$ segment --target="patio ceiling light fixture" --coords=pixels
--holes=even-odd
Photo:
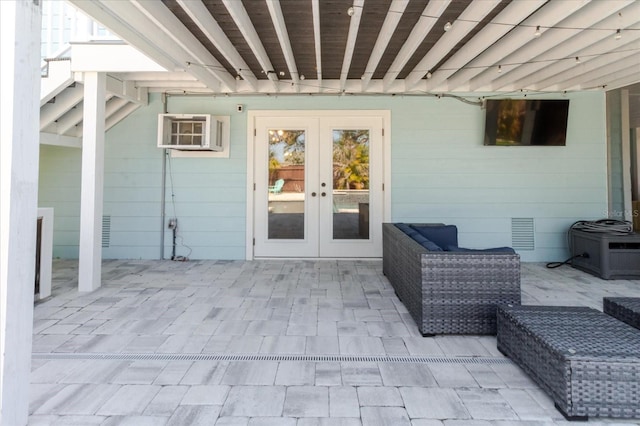
[[[534,34],[534,37],[537,38],[541,36],[540,28],[539,24],[536,28],[536,30]]]

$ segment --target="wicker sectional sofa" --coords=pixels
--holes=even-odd
[[[640,330],[640,297],[603,297],[603,309],[604,313],[608,314]]]
[[[520,255],[507,253],[429,251],[391,223],[384,223],[383,228],[383,272],[389,280],[399,298],[411,314],[423,336],[442,334],[496,334],[496,305],[501,304],[512,304],[519,305],[521,300],[520,283]]]
[[[589,417],[640,418],[640,331],[604,313],[588,307],[544,306],[499,306],[498,311],[497,348],[517,364],[538,384],[547,392],[563,415],[572,420],[585,420]]]

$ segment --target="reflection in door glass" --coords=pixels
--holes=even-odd
[[[305,130],[296,130],[269,129],[269,162],[268,166],[269,174],[268,201],[268,239],[304,239],[305,175]]]
[[[333,130],[333,239],[369,239],[369,130]]]

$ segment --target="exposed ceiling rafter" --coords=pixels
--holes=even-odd
[[[266,74],[267,78],[273,82],[274,89],[277,93],[279,87],[277,83],[278,78],[277,73],[273,66],[257,32],[242,2],[235,0],[222,0],[225,6],[229,12],[243,36],[249,45],[253,53],[259,62],[263,72]]]
[[[266,3],[275,28],[276,33],[282,49],[292,82],[297,91],[299,91],[299,83],[300,79],[293,51],[286,26],[284,18],[279,1],[275,0],[266,0]]]
[[[177,0],[177,2],[214,46],[219,50],[236,70],[243,80],[247,81],[254,91],[257,87],[257,79],[256,77],[222,29],[218,23],[211,15],[206,7],[202,2],[196,1]]]
[[[72,5],[92,17],[121,38],[131,45],[135,47],[164,68],[169,71],[174,71],[175,69],[184,68],[184,64],[180,64],[177,59],[173,57],[153,43],[148,40],[147,36],[143,36],[139,31],[140,29],[132,19],[123,19],[120,14],[115,13],[109,9],[101,2],[91,2],[83,0],[68,0]]]
[[[71,87],[66,89],[55,97],[55,101],[48,103],[41,107],[40,114],[40,130],[44,129],[66,113],[70,109],[82,101],[84,92],[83,86],[78,85],[75,87]]]
[[[582,88],[595,79],[640,82],[640,74],[634,79],[610,68],[612,63],[639,57],[640,47],[628,43],[640,36],[640,3],[636,0],[526,0],[388,0],[384,2],[357,0],[346,3],[317,0],[266,0],[255,3],[237,0],[129,0],[70,0],[73,4],[96,18],[134,47],[167,68],[167,72],[153,73],[128,72],[114,68],[112,77],[122,80],[124,98],[134,102],[140,89],[159,92],[243,95],[270,94],[406,94],[516,92],[520,90],[566,90],[568,86]],[[617,52],[624,45],[635,52]],[[444,31],[441,26],[448,21],[453,24]]]
[[[516,68],[511,68],[497,78],[493,72],[485,70],[471,80],[470,85],[471,90],[490,85],[495,88],[504,87],[510,83],[535,72],[551,64],[550,60],[574,56],[582,49],[605,37],[615,41],[611,34],[599,31],[588,31],[584,33],[577,29],[552,29],[546,31],[537,38],[532,38],[525,48],[516,51],[504,58],[505,63],[524,63]],[[631,1],[611,1],[604,2],[592,2],[566,19],[560,24],[564,27],[576,27],[580,25],[591,28],[595,26],[608,27],[617,24],[619,10],[629,5]],[[636,2],[635,13],[640,17],[640,3]]]
[[[477,54],[493,44],[513,29],[513,26],[521,22],[547,2],[547,0],[531,0],[524,2],[512,2],[466,44],[464,49],[459,50],[440,67],[432,72],[432,77],[427,83],[427,91],[436,87],[459,69],[472,60]]]
[[[531,87],[536,90],[562,90],[560,85],[563,83],[573,79],[580,78],[580,75],[576,75],[575,69],[575,65],[569,61],[557,62],[541,71],[537,81],[534,81]],[[629,58],[637,63],[640,63],[640,58],[638,58],[638,52],[640,49],[640,44],[637,39],[619,46],[620,51],[616,53],[600,56],[587,61],[580,66],[582,73],[586,73],[602,67],[610,66],[610,64],[622,59]]]
[[[414,88],[423,77],[454,48],[456,44],[460,41],[488,14],[499,4],[501,0],[487,0],[480,2],[473,2],[469,4],[452,26],[437,42],[414,68],[405,79],[405,86],[406,90],[410,90]]]
[[[362,80],[362,91],[366,91],[375,71],[376,70],[385,51],[410,0],[393,0],[385,19],[370,56]]]
[[[437,21],[437,17],[445,11],[451,0],[435,0],[429,2],[425,8],[421,16],[400,51],[396,56],[392,64],[383,79],[383,88],[386,92],[391,86],[402,69],[431,30]]]
[[[340,91],[344,91],[349,72],[351,65],[359,28],[364,4],[364,0],[354,0],[352,7],[353,13],[352,11],[348,33],[347,41],[344,54],[340,76]]]
[[[131,3],[160,29],[162,34],[167,35],[172,41],[167,45],[163,44],[164,49],[181,50],[188,56],[186,63],[195,63],[196,67],[190,68],[200,68],[226,86],[227,91],[234,91],[236,82],[235,78],[229,74],[219,62],[214,57],[162,2],[152,1],[154,2],[134,0],[130,0]],[[114,3],[130,3],[116,0],[108,0]]]
[[[319,0],[312,0],[312,15],[313,25],[314,43],[315,49],[316,69],[317,75],[316,79],[317,81],[318,87],[322,87],[322,59],[321,61],[322,46],[320,32],[320,21]]]
[[[549,2],[524,21],[525,26],[519,26],[512,29],[507,36],[502,38],[482,52],[447,80],[445,90],[469,90],[468,84],[471,79],[489,67],[497,67],[502,60],[512,52],[516,51],[528,43],[533,35],[533,28],[543,22],[547,26],[554,26],[589,2],[582,0],[567,0],[560,2]],[[441,90],[438,86],[435,90]]]

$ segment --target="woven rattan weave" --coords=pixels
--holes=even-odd
[[[640,331],[597,310],[584,307],[532,306],[500,306],[498,310],[498,324],[497,339],[498,349],[514,361],[538,383],[551,397],[560,411],[568,418],[601,417],[628,418],[640,418]]]
[[[605,297],[603,300],[603,308],[604,312],[636,328],[640,329],[640,298],[636,297]]]
[[[519,304],[521,299],[520,284],[520,262],[518,254],[500,253],[436,252],[428,251],[394,225],[386,222],[383,226],[383,271],[394,288],[396,293],[416,322],[422,335],[447,334],[496,334],[496,305],[503,303]]]

